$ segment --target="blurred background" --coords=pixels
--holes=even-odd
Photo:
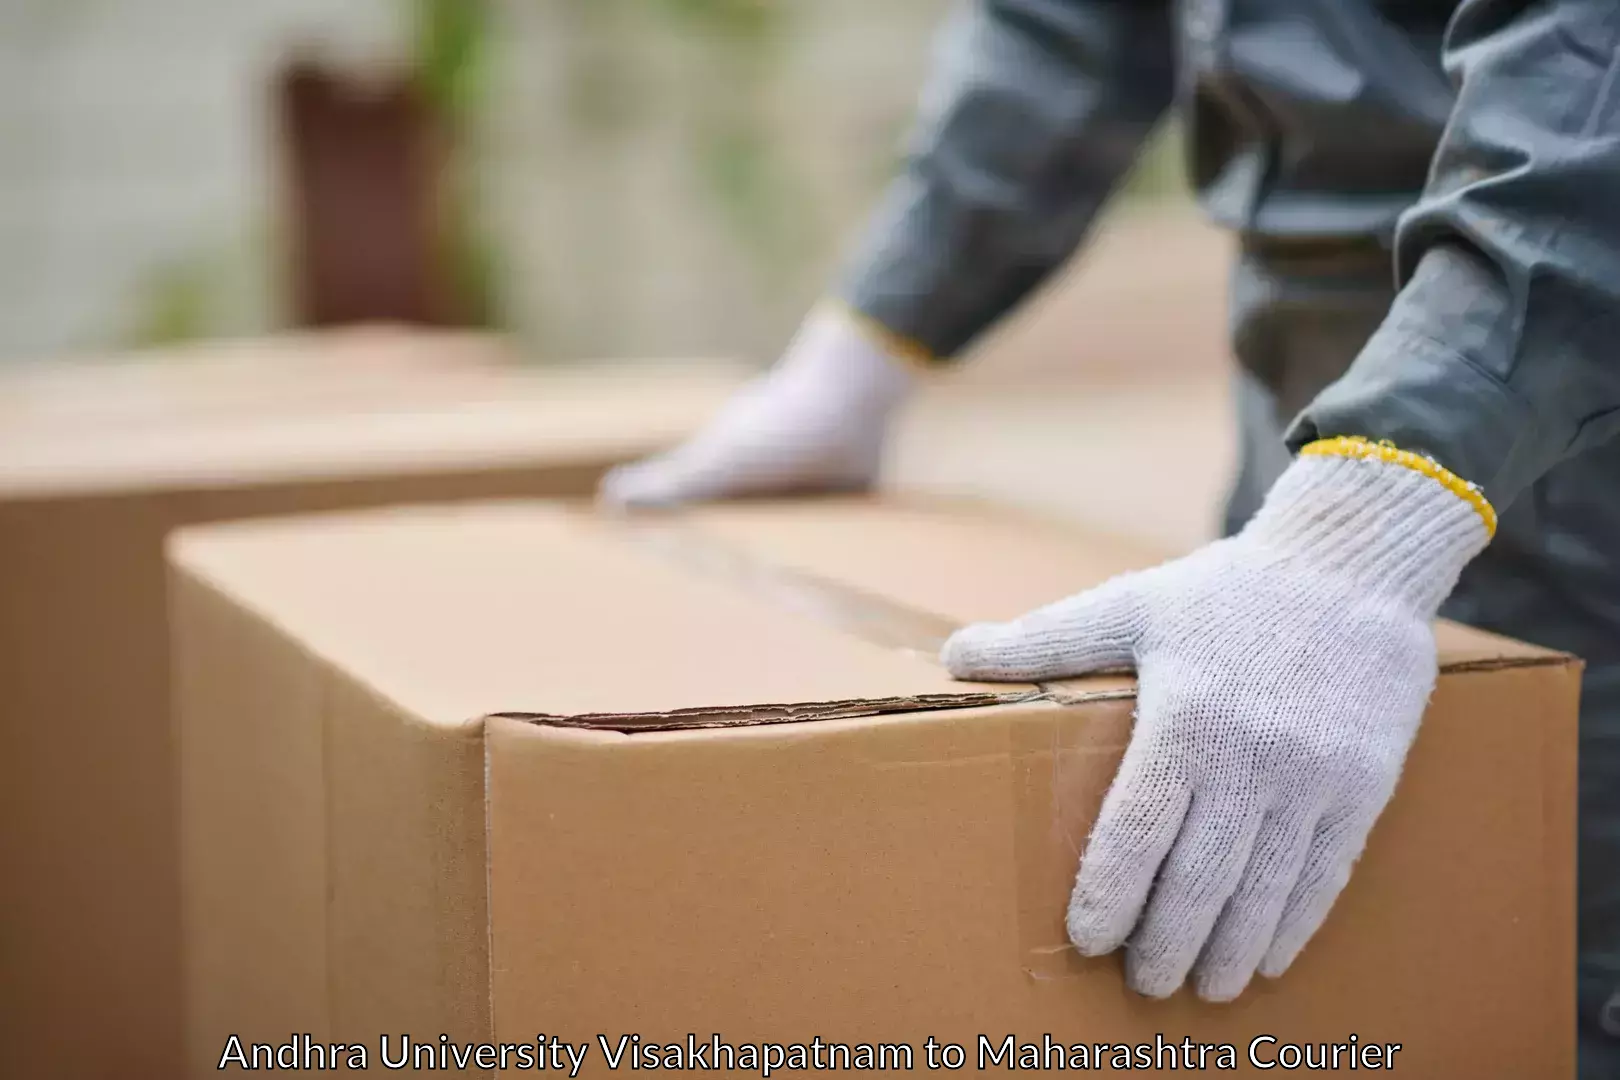
[[[260,0],[8,0],[0,6],[0,364],[376,320],[477,327],[511,338],[526,363],[560,365],[633,357],[723,357],[768,364],[817,295],[893,169],[947,0]],[[898,480],[971,487],[1189,543],[1207,533],[1226,467],[1223,242],[1198,222],[1179,180],[1179,145],[1168,130],[1148,155],[1084,261],[982,345],[978,358],[916,409],[895,456]],[[1177,508],[1149,480],[1174,478],[1170,439],[1191,433],[1205,446]]]

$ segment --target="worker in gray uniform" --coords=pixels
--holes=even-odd
[[[685,445],[607,477],[603,501],[632,509],[751,494],[863,488],[874,480],[891,416],[930,366],[948,364],[1071,257],[1152,131],[1173,107],[1186,127],[1189,170],[1205,211],[1238,240],[1230,307],[1243,449],[1221,540],[1166,566],[1120,578],[1007,623],[965,627],[942,654],[953,674],[972,679],[1044,679],[1130,662],[1141,676],[1137,729],[1082,862],[1068,917],[1075,946],[1092,955],[1124,946],[1128,981],[1142,994],[1167,995],[1188,979],[1209,1000],[1235,997],[1255,974],[1280,976],[1326,915],[1394,785],[1437,672],[1429,621],[1437,614],[1583,656],[1587,663],[1581,715],[1579,946],[1580,1076],[1620,1078],[1620,438],[1620,7],[1611,0],[974,0],[944,28],[907,157],[842,279],[777,362]]]

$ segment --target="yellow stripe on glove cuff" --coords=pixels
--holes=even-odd
[[[1301,456],[1343,457],[1367,460],[1379,460],[1411,469],[1435,480],[1471,505],[1481,518],[1490,537],[1494,537],[1497,526],[1497,512],[1475,485],[1451,472],[1427,456],[1400,449],[1388,441],[1373,441],[1362,437],[1342,436],[1315,441],[1303,447],[1299,452]]]
[[[920,369],[937,370],[941,365],[941,360],[921,344],[910,338],[895,332],[874,318],[843,301],[828,300],[823,302],[862,332],[865,336],[893,357]]]

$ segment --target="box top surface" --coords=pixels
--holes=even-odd
[[[465,333],[399,330],[379,327],[208,344],[120,357],[33,365],[0,374],[0,499],[22,499],[349,477],[405,470],[428,472],[504,463],[585,464],[622,458],[667,444],[697,426],[737,385],[744,374],[737,365],[714,362],[648,362],[535,368],[519,366],[513,347],[494,336]]]
[[[854,499],[729,505],[674,516],[615,518],[560,504],[521,502],[399,508],[323,517],[210,526],[183,531],[170,545],[174,563],[285,632],[314,654],[430,724],[461,725],[492,715],[513,715],[546,723],[632,731],[822,719],[1026,701],[1043,691],[1033,686],[967,684],[951,679],[934,659],[939,643],[957,624],[982,619],[1002,619],[1160,558],[1137,546],[1006,511],[956,501]],[[1438,637],[1444,669],[1560,661],[1560,654],[1444,623]],[[1099,676],[1044,687],[1048,694],[1118,696],[1131,690],[1129,679]]]

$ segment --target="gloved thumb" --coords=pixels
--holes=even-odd
[[[944,644],[939,658],[953,677],[966,680],[1030,682],[1085,674],[1131,666],[1142,621],[1138,575],[1121,575],[1093,589],[1039,609],[1009,622],[972,624],[957,631]]]

